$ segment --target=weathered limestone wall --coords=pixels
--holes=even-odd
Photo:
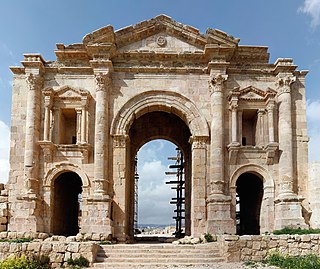
[[[284,255],[288,254],[293,256],[311,254],[320,254],[320,235],[316,234],[316,235],[270,235],[258,236],[259,235],[248,236],[250,235],[242,236],[231,235],[227,236],[218,236],[218,240],[224,249],[226,261],[230,262],[249,261],[247,260],[257,261],[261,261],[266,258],[269,253],[276,251]]]
[[[8,192],[5,188],[5,186],[4,184],[0,184],[0,232],[5,231],[7,230],[8,220]]]
[[[309,165],[309,196],[310,208],[312,212],[310,220],[310,224],[311,228],[320,228],[320,198],[319,200],[320,194],[320,176],[319,178],[320,172],[320,161],[319,161]]]
[[[91,242],[80,242],[55,241],[51,241],[36,241],[24,243],[18,243],[0,242],[0,260],[13,256],[29,255],[33,255],[37,256],[42,255],[48,256],[50,260],[50,264],[52,268],[60,268],[66,265],[67,260],[71,258],[76,259],[81,256],[85,257],[89,261],[91,265],[95,260],[97,252],[99,247],[98,244]]]

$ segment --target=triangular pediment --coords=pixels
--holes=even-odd
[[[187,51],[204,50],[205,46],[209,44],[227,47],[233,47],[237,46],[239,39],[230,36],[219,30],[208,29],[206,34],[201,34],[199,30],[191,26],[176,22],[168,16],[164,15],[160,15],[156,17],[118,30],[114,32],[113,27],[109,25],[86,35],[83,40],[84,45],[88,46],[96,46],[108,44],[114,44],[119,51],[138,50],[142,50],[159,49],[167,46],[168,51],[170,49],[176,50],[179,45],[183,47],[182,51]]]
[[[54,95],[55,98],[66,99],[80,99],[83,97],[87,97],[91,94],[89,92],[81,89],[76,89],[72,87],[66,86],[63,87],[57,90],[53,91]]]
[[[266,92],[257,88],[253,87],[254,86],[250,86],[248,87],[243,89],[239,91],[239,99],[246,100],[264,100],[265,96],[266,96]]]
[[[118,50],[121,52],[140,51],[147,52],[145,51],[166,52],[170,51],[177,53],[186,52],[190,52],[203,51],[203,47],[199,45],[192,44],[180,38],[166,32],[160,32],[160,33],[149,36],[143,39],[124,46]]]

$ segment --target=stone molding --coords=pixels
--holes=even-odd
[[[73,172],[77,174],[81,179],[83,188],[84,187],[88,187],[90,186],[90,182],[88,177],[84,171],[78,166],[75,164],[67,162],[61,162],[63,163],[58,163],[53,166],[46,174],[44,178],[44,182],[43,183],[44,187],[53,187],[53,183],[56,178],[61,174],[65,172]]]
[[[150,91],[137,95],[125,103],[114,118],[111,125],[111,135],[122,135],[127,134],[134,119],[138,115],[142,115],[148,112],[150,107],[157,106],[159,110],[170,113],[174,113],[183,120],[185,121],[191,132],[192,136],[209,136],[209,128],[206,120],[197,108],[196,105],[187,98],[178,93],[166,91]]]

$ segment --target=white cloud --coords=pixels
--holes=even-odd
[[[173,222],[172,217],[173,215],[174,205],[170,205],[170,200],[176,194],[171,189],[170,185],[164,184],[171,179],[165,175],[165,171],[169,170],[164,166],[160,160],[154,160],[154,161],[142,163],[138,170],[139,176],[139,188],[138,192],[139,196],[138,200],[139,202],[138,207],[139,223],[146,224],[169,224]]]
[[[7,182],[8,178],[9,170],[9,160],[10,140],[10,130],[9,128],[4,122],[0,121],[0,182],[4,183]]]
[[[299,8],[299,12],[302,12],[311,16],[312,20],[311,23],[312,27],[316,27],[316,26],[320,25],[320,0],[304,0],[304,5]]]
[[[320,147],[320,100],[312,101],[308,100],[307,103],[307,114],[308,130],[308,134],[310,138],[309,145],[309,161],[312,162],[318,160],[320,160],[320,155],[319,151]]]

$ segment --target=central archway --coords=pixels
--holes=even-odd
[[[130,237],[134,237],[134,196],[135,192],[134,183],[135,172],[134,165],[137,152],[141,147],[141,146],[150,141],[156,139],[164,139],[170,141],[176,145],[182,150],[185,160],[184,164],[185,178],[185,231],[186,235],[190,235],[190,228],[191,220],[190,222],[191,199],[191,147],[189,141],[191,134],[189,129],[183,120],[174,114],[160,111],[156,111],[147,113],[136,119],[132,124],[129,131],[130,147],[130,173],[129,188],[130,192],[129,196],[130,212],[128,216],[129,230],[128,232]]]
[[[163,139],[170,141],[177,145],[183,152],[188,163],[185,171],[187,184],[190,184],[189,188],[192,193],[185,199],[191,199],[187,203],[191,208],[186,210],[186,215],[187,221],[186,226],[191,229],[191,236],[199,236],[206,231],[206,213],[204,208],[206,201],[206,169],[199,169],[199,167],[206,167],[207,161],[207,141],[209,141],[209,129],[208,124],[205,118],[200,112],[194,103],[184,96],[176,92],[164,91],[150,91],[136,95],[125,103],[117,113],[113,119],[110,130],[113,140],[113,180],[112,184],[113,200],[113,212],[114,236],[120,241],[126,241],[129,237],[133,237],[134,206],[132,202],[133,188],[134,162],[134,158],[137,151],[143,144],[156,138]],[[148,136],[145,131],[147,127],[146,123],[153,124],[153,132],[148,132]],[[161,125],[157,122],[159,116],[163,122]]]

